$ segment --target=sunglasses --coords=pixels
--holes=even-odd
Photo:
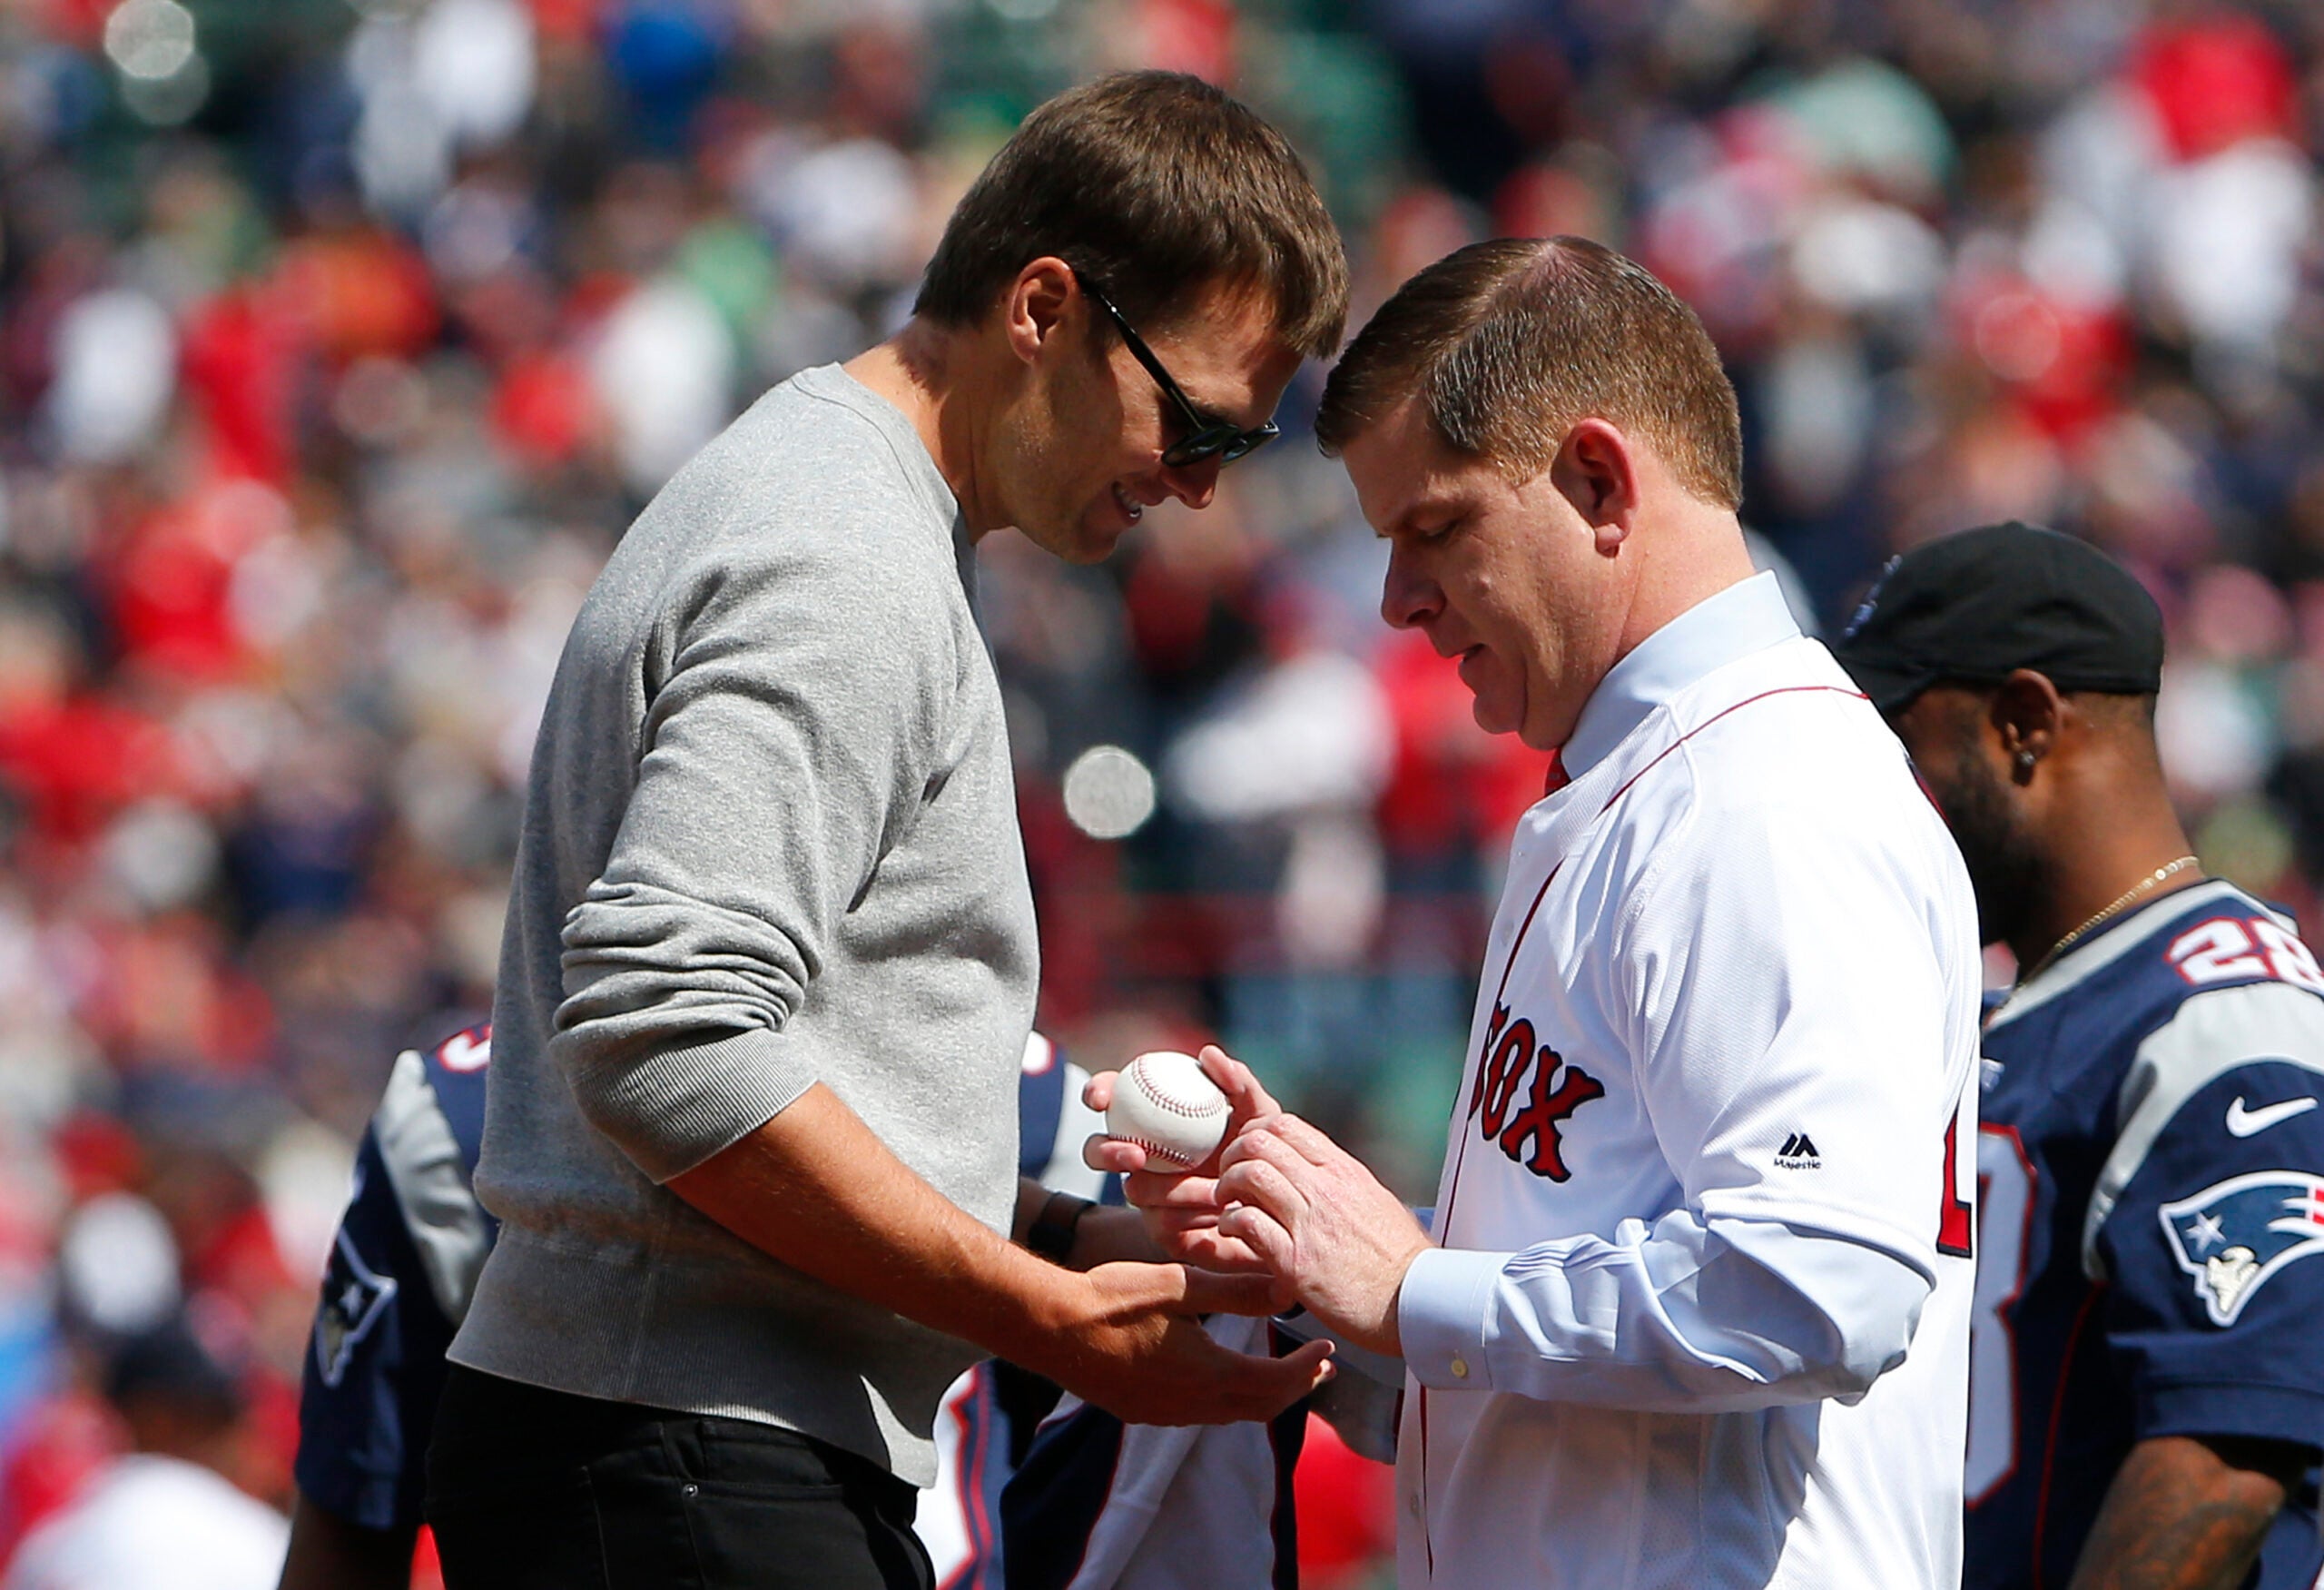
[[[1077,270],[1073,273],[1082,291],[1112,320],[1132,356],[1143,366],[1177,412],[1186,433],[1164,450],[1160,458],[1167,468],[1185,468],[1216,458],[1223,463],[1236,461],[1281,433],[1272,420],[1246,430],[1216,417],[1206,417],[1196,409],[1124,315],[1096,285]]]

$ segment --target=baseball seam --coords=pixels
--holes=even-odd
[[[1167,1147],[1142,1137],[1133,1135],[1114,1140],[1131,1144],[1172,1164],[1190,1167],[1198,1161],[1187,1158],[1181,1151]]]
[[[1147,1068],[1134,1062],[1131,1068],[1147,1100],[1174,1113],[1194,1120],[1205,1119],[1226,1108],[1224,1099],[1215,1102],[1198,1103],[1183,1096],[1162,1091]]]

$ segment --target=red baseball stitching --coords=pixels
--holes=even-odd
[[[1188,1101],[1174,1096],[1167,1096],[1157,1091],[1157,1085],[1149,1081],[1149,1071],[1141,1056],[1131,1062],[1128,1072],[1138,1078],[1147,1099],[1172,1112],[1192,1120],[1199,1120],[1226,1106],[1223,1096],[1216,1104],[1207,1103],[1198,1106]]]
[[[1181,1152],[1137,1136],[1117,1137],[1115,1141],[1129,1143],[1171,1165],[1190,1167],[1200,1161],[1196,1159],[1189,1159]]]

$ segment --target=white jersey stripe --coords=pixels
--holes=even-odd
[[[2319,1022],[2316,994],[2286,983],[2261,983],[2211,991],[2186,997],[2171,1018],[2142,1042],[2119,1091],[2120,1131],[2093,1190],[2082,1229],[2082,1269],[2093,1282],[2106,1279],[2097,1241],[2105,1222],[2161,1133],[2188,1099],[2221,1075],[2250,1063],[2273,1060],[2324,1074],[2324,1025]]]
[[[419,1253],[434,1299],[446,1318],[456,1325],[465,1317],[479,1271],[492,1243],[492,1234],[470,1184],[468,1164],[416,1050],[399,1055],[372,1121],[376,1141],[406,1226]]]

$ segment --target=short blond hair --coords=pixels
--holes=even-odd
[[[1422,271],[1403,285],[1356,336],[1328,379],[1316,421],[1318,439],[1333,454],[1407,398],[1419,394],[1438,436],[1455,451],[1488,458],[1515,479],[1531,479],[1550,464],[1571,428],[1584,418],[1599,417],[1650,443],[1689,494],[1731,509],[1742,500],[1740,423],[1735,394],[1707,331],[1693,311],[1643,266],[1588,239],[1494,240],[1465,247]]]

